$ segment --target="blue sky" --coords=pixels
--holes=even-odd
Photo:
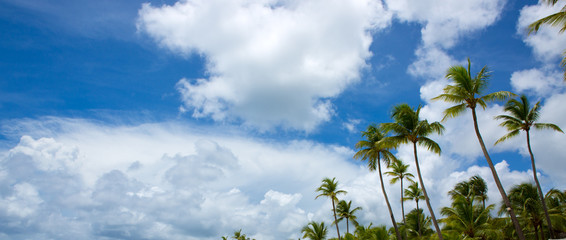
[[[557,10],[535,1],[475,0],[457,1],[392,0],[320,1],[271,0],[97,1],[0,0],[0,215],[2,239],[217,239],[241,228],[256,239],[297,239],[301,228],[310,220],[331,222],[330,201],[313,198],[322,177],[336,177],[348,192],[344,198],[363,208],[359,222],[390,225],[376,175],[352,159],[361,132],[371,123],[390,122],[389,110],[399,102],[423,107],[421,117],[440,122],[445,103],[429,101],[449,82],[443,77],[447,68],[471,60],[473,73],[487,65],[492,72],[489,91],[505,90],[528,95],[532,102],[542,101],[541,120],[566,127],[565,89],[559,64],[566,37],[550,27],[530,36],[523,31],[530,22]],[[419,148],[419,161],[435,209],[448,205],[446,193],[454,184],[479,173],[489,183],[491,204],[501,200],[473,133],[470,114],[444,122],[446,134],[434,137],[443,149],[441,157]],[[560,147],[566,140],[564,134],[542,131],[533,134],[533,145],[544,189],[566,188],[566,171],[561,167],[565,150]],[[505,187],[533,179],[523,136],[490,149]],[[492,118],[502,113],[501,101],[480,112],[480,128],[488,146],[506,132]],[[386,185],[397,218],[401,220],[398,185]],[[395,153],[406,163],[413,165],[412,149],[404,146]]]

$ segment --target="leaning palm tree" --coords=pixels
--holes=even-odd
[[[414,182],[412,178],[414,178],[414,175],[409,172],[408,171],[409,165],[404,164],[401,160],[397,160],[399,161],[393,161],[389,167],[392,170],[385,173],[385,174],[390,176],[392,177],[390,181],[391,184],[395,184],[398,180],[400,182],[401,192],[401,202],[403,219],[403,223],[406,224],[405,213],[404,209],[403,192],[404,188],[403,183],[404,178],[410,182]]]
[[[540,19],[532,23],[528,26],[529,34],[538,32],[539,28],[543,25],[549,25],[561,28],[560,29],[559,32],[562,33],[566,30],[566,3],[561,9],[561,10],[556,13],[550,15]],[[566,50],[563,54],[563,58],[561,62],[561,65],[564,70],[564,74],[563,77],[566,81]],[[554,5],[558,3],[559,0],[542,0],[550,5]]]
[[[362,132],[362,135],[365,139],[356,143],[355,148],[360,150],[353,155],[355,159],[367,160],[369,171],[375,171],[377,166],[378,175],[379,175],[382,192],[389,210],[391,220],[395,230],[398,239],[401,239],[401,236],[386,192],[383,179],[381,167],[381,161],[383,161],[388,167],[392,161],[397,160],[393,153],[390,151],[393,147],[389,141],[386,141],[386,135],[383,130],[373,125],[369,125],[367,130]]]
[[[324,222],[317,223],[317,222],[312,221],[302,228],[301,232],[304,234],[302,238],[307,239],[307,238],[311,240],[325,240],[327,235],[327,228],[324,223]]]
[[[335,202],[338,201],[337,195],[342,194],[346,194],[347,192],[343,190],[339,190],[338,187],[338,183],[335,178],[331,179],[327,178],[323,178],[321,186],[316,191],[321,193],[320,194],[314,198],[316,199],[319,197],[323,196],[327,197],[331,199],[334,216],[336,228],[337,229],[338,239],[341,240],[338,224],[336,211]]]
[[[495,182],[498,189],[508,210],[517,234],[520,240],[525,240],[522,230],[507,196],[485,145],[479,129],[477,118],[476,109],[478,105],[484,109],[487,107],[487,102],[497,100],[504,100],[510,96],[515,95],[507,91],[501,91],[488,94],[482,96],[483,92],[487,88],[488,80],[490,76],[486,65],[478,72],[476,76],[472,76],[470,71],[471,65],[469,58],[467,68],[460,65],[450,67],[447,72],[446,77],[452,81],[452,85],[448,85],[443,89],[443,93],[432,100],[443,100],[450,103],[457,104],[444,110],[444,121],[448,118],[455,117],[463,113],[467,108],[471,109],[475,132],[486,160],[489,166]]]
[[[407,196],[403,198],[403,201],[415,201],[416,203],[416,209],[419,210],[419,201],[425,199],[422,189],[420,189],[417,182],[413,182],[413,184],[409,185],[407,189],[404,190],[404,195]],[[419,219],[419,218],[418,214],[421,213],[417,211],[415,214],[417,214],[416,218]],[[420,229],[417,225],[416,229]],[[418,224],[418,221],[415,223]],[[407,225],[407,223],[404,224]]]
[[[440,146],[436,142],[426,136],[435,133],[442,134],[444,127],[438,122],[429,123],[427,120],[419,120],[420,106],[415,110],[411,108],[408,104],[401,104],[394,107],[392,114],[392,118],[396,121],[391,123],[383,123],[382,126],[385,130],[394,132],[395,135],[387,138],[392,142],[396,144],[397,146],[401,144],[410,143],[413,145],[413,151],[415,159],[415,164],[419,181],[423,191],[425,198],[433,223],[438,235],[439,239],[443,240],[442,234],[437,222],[436,218],[423,182],[418,160],[417,145],[422,146],[435,153],[440,154],[441,150]]]
[[[550,218],[541,187],[538,179],[534,156],[531,148],[530,139],[530,128],[539,129],[549,129],[564,133],[557,125],[549,123],[538,123],[537,121],[540,115],[539,113],[540,101],[538,102],[531,108],[530,104],[526,96],[522,95],[519,100],[513,99],[509,100],[504,107],[504,111],[510,115],[500,115],[495,118],[504,120],[500,125],[506,128],[509,132],[494,143],[497,144],[511,138],[519,135],[522,130],[526,133],[527,146],[530,156],[534,180],[536,185],[550,233],[553,235],[553,230]]]
[[[340,200],[337,205],[337,211],[338,217],[339,215],[338,222],[339,222],[344,219],[346,219],[347,230],[347,234],[349,234],[349,224],[350,220],[356,227],[358,225],[357,218],[355,214],[355,212],[362,209],[361,207],[357,207],[352,209],[352,201],[345,202],[347,201],[344,200]]]

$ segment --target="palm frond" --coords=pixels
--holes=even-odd
[[[547,24],[555,27],[559,27],[560,28],[559,32],[561,33],[565,31],[566,31],[566,13],[565,11],[562,11],[555,13],[548,16],[540,19],[532,23],[528,26],[528,34],[534,33],[538,32],[538,31],[542,25],[546,25]]]
[[[503,136],[494,143],[494,145],[496,145],[506,140],[516,136],[519,135],[520,131],[520,129],[516,129],[516,130],[510,132]]]
[[[466,109],[466,105],[467,104],[463,103],[445,109],[444,114],[442,121],[444,121],[449,118],[453,118],[458,116],[463,113]]]
[[[561,128],[554,124],[548,123],[536,123],[533,125],[535,129],[539,130],[546,129],[554,130],[559,132],[564,133]]]

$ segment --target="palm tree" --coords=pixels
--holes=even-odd
[[[431,227],[431,218],[425,216],[422,209],[412,209],[406,216],[408,222],[404,226],[406,230],[408,236],[412,239],[431,239],[431,235],[434,233]]]
[[[391,184],[395,184],[398,180],[400,182],[401,192],[401,203],[402,207],[403,223],[406,224],[405,213],[404,209],[403,190],[404,190],[403,183],[403,179],[405,179],[411,182],[415,182],[411,179],[414,178],[414,175],[408,172],[409,164],[406,165],[400,160],[397,161],[393,161],[391,165],[390,164],[391,171],[384,173],[392,177],[390,181]]]
[[[531,108],[529,101],[525,95],[521,95],[520,100],[512,99],[507,102],[504,108],[505,113],[506,111],[510,115],[500,115],[494,118],[504,120],[500,125],[506,128],[509,132],[494,143],[497,144],[515,136],[519,135],[520,131],[524,131],[526,134],[527,145],[531,160],[533,175],[535,182],[545,215],[545,216],[551,235],[553,235],[553,231],[551,222],[545,202],[543,193],[538,180],[534,156],[532,152],[530,141],[530,128],[539,129],[549,129],[564,133],[557,125],[549,123],[540,123],[536,122],[540,115],[539,116],[540,101],[538,102]]]
[[[327,228],[324,223],[325,222],[316,223],[318,222],[311,221],[311,222],[306,225],[306,226],[302,228],[301,233],[304,233],[303,238],[305,239],[307,238],[311,240],[322,240],[326,239],[327,233]]]
[[[358,225],[357,218],[355,215],[355,212],[362,209],[361,207],[352,208],[351,203],[353,202],[351,201],[346,202],[345,200],[342,200],[338,202],[337,207],[337,211],[338,217],[339,215],[338,222],[339,222],[344,219],[346,219],[347,229],[347,235],[349,232],[349,221],[353,221],[352,222],[356,227]]]
[[[540,19],[532,23],[528,26],[529,34],[538,32],[538,31],[541,26],[546,24],[560,28],[559,32],[562,33],[566,30],[566,3],[559,12],[550,15]],[[561,62],[561,65],[564,70],[564,80],[566,80],[566,50],[563,54],[564,58]],[[551,5],[555,5],[559,0],[542,0],[547,3]]]
[[[542,206],[539,200],[538,192],[535,186],[529,183],[524,183],[512,187],[509,193],[509,198],[511,203],[518,213],[522,216],[526,223],[532,226],[534,230],[535,239],[539,240],[538,235],[540,228],[541,239],[545,239],[544,235],[544,231],[542,225]],[[502,205],[499,214],[505,213],[505,206]]]
[[[483,91],[487,88],[488,80],[490,76],[486,65],[478,72],[476,76],[472,77],[470,69],[471,65],[469,58],[467,68],[460,65],[450,67],[447,72],[446,77],[451,80],[453,85],[446,86],[443,90],[444,93],[432,99],[435,100],[443,100],[450,103],[454,103],[457,105],[450,107],[444,111],[444,120],[451,117],[455,117],[463,113],[467,108],[471,108],[475,132],[486,160],[489,166],[495,182],[498,189],[508,210],[517,234],[520,240],[525,240],[521,228],[511,205],[507,196],[485,145],[478,126],[476,108],[479,104],[484,110],[487,106],[486,102],[497,100],[503,100],[514,95],[510,92],[502,91],[492,93],[482,96]]]
[[[247,237],[245,233],[244,235],[242,232],[242,229],[239,230],[234,232],[234,236],[232,236],[233,239],[238,240],[249,240],[251,239]]]
[[[354,155],[355,159],[367,160],[369,171],[375,171],[377,166],[378,175],[379,175],[382,192],[389,210],[391,220],[395,230],[398,239],[402,239],[395,219],[392,210],[387,194],[385,190],[381,167],[381,161],[383,160],[388,167],[391,162],[397,160],[393,153],[389,150],[393,147],[390,142],[386,141],[386,135],[383,130],[373,125],[369,125],[367,130],[362,132],[362,136],[366,139],[356,143],[355,148],[360,150]]]
[[[365,240],[387,240],[389,239],[389,235],[386,226],[382,225],[380,226],[372,227],[372,223],[367,227],[360,225],[356,227],[355,235],[356,239]]]
[[[433,211],[426,189],[423,182],[418,159],[417,148],[417,144],[426,148],[435,153],[440,154],[441,150],[438,144],[427,136],[434,133],[442,134],[444,127],[438,122],[428,123],[428,120],[419,120],[420,106],[414,111],[408,104],[401,104],[394,107],[392,114],[392,118],[396,121],[392,123],[383,123],[382,126],[385,130],[392,131],[397,135],[389,137],[390,141],[396,144],[396,145],[408,143],[412,143],[418,177],[421,186],[425,197],[425,201],[429,210],[432,220],[440,240],[443,240],[442,234]]]
[[[453,232],[460,235],[464,238],[472,238],[480,237],[484,240],[487,235],[497,235],[497,231],[492,228],[490,221],[491,219],[490,212],[494,207],[494,205],[489,205],[486,209],[481,205],[473,206],[473,201],[469,201],[465,196],[459,195],[455,195],[451,207],[443,207],[440,213],[447,217],[441,221],[447,224],[444,229],[449,232]]]
[[[454,200],[462,196],[466,201],[471,203],[472,205],[475,200],[481,201],[484,209],[485,207],[485,200],[487,200],[487,186],[484,179],[477,175],[472,177],[467,181],[463,181],[456,184],[452,190],[448,192],[452,199]]]
[[[331,199],[334,216],[336,228],[337,229],[338,239],[340,240],[341,238],[339,231],[335,203],[335,201],[338,201],[337,195],[342,194],[346,194],[347,192],[343,190],[338,190],[338,183],[335,179],[323,178],[321,186],[316,191],[321,193],[317,196],[314,198],[316,199],[321,196],[323,196],[327,197]]]
[[[419,187],[417,182],[413,182],[408,188],[404,190],[404,193],[406,197],[403,198],[403,201],[409,201],[407,200],[415,201],[416,203],[416,207],[417,211],[419,209],[419,205],[418,204],[420,200],[424,200],[425,198],[423,192]],[[419,219],[419,215],[418,217],[419,212],[414,213],[417,214],[416,218]],[[418,225],[419,222],[417,220],[416,224]],[[416,229],[420,229],[417,225]],[[404,224],[407,225],[407,223]]]
[[[488,190],[487,185],[484,179],[477,175],[476,175],[472,177],[471,177],[469,181],[470,184],[472,189],[472,192],[476,199],[480,200],[482,202],[483,208],[486,208],[485,203],[488,197],[487,196],[487,192]]]

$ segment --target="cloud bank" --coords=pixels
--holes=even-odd
[[[302,227],[310,220],[332,222],[329,199],[315,199],[317,189],[323,177],[336,177],[344,190],[349,192],[344,198],[363,208],[359,216],[361,224],[389,224],[389,219],[376,174],[352,161],[353,149],[302,140],[280,142],[251,138],[238,131],[204,129],[176,123],[164,123],[112,126],[79,119],[46,118],[39,120],[25,120],[11,123],[11,134],[23,136],[15,146],[0,152],[0,219],[4,236],[13,239],[101,239],[109,238],[132,239],[217,239],[241,228],[250,236],[259,239],[279,239],[298,238]],[[440,157],[419,148],[419,156],[425,181],[430,190],[434,208],[447,206],[445,194],[456,182],[477,174],[485,178],[492,190],[496,191],[486,167],[468,165],[448,153]],[[505,161],[497,164],[504,186],[530,180],[530,173],[511,170]],[[396,216],[400,220],[399,185],[386,185]],[[398,156],[411,165],[413,160],[409,146],[399,149]],[[540,155],[541,166],[548,164],[547,159],[555,156]],[[498,202],[497,194],[490,194],[490,202]],[[549,177],[565,173],[559,169]],[[412,205],[408,203],[405,208],[410,209]],[[543,178],[543,183],[551,184]]]

